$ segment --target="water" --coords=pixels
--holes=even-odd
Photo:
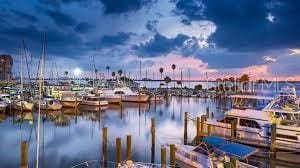
[[[229,101],[214,101],[209,99],[172,97],[158,104],[153,103],[147,104],[129,103],[125,103],[121,106],[116,105],[110,106],[106,109],[82,108],[77,112],[73,109],[64,109],[61,111],[50,112],[42,115],[41,129],[40,164],[41,167],[71,167],[82,162],[92,160],[100,160],[102,156],[102,127],[108,127],[108,161],[115,161],[115,140],[118,136],[122,138],[123,159],[125,158],[126,146],[126,135],[132,135],[133,156],[133,160],[144,162],[151,162],[151,144],[150,123],[152,117],[156,118],[156,145],[155,162],[160,164],[160,147],[167,143],[183,143],[183,134],[184,112],[189,112],[190,117],[194,117],[202,115],[206,113],[205,108],[209,107],[210,111],[214,113],[214,118],[221,118],[229,105]],[[11,167],[20,167],[20,147],[21,141],[28,141],[29,145],[29,167],[34,167],[36,155],[36,133],[37,129],[36,122],[32,124],[28,121],[20,122],[18,118],[19,113],[16,112],[8,114],[0,114],[1,118],[0,127],[1,132],[0,137],[1,141],[0,146],[0,167],[10,168]],[[188,126],[188,136],[190,142],[195,135],[196,128],[190,120]],[[266,159],[260,167],[268,167],[270,163]],[[93,167],[100,167],[94,162]],[[267,91],[267,93],[272,93],[272,91]],[[282,167],[287,167],[284,163]],[[38,114],[34,113],[35,117]]]
[[[150,124],[152,116],[156,118],[156,151],[155,162],[160,163],[160,146],[169,143],[179,143],[183,141],[183,128],[184,112],[188,111],[191,116],[199,116],[205,113],[205,108],[208,105],[212,111],[216,111],[217,104],[211,101],[197,98],[177,98],[173,97],[163,103],[159,104],[152,103],[150,104],[124,103],[122,108],[116,105],[110,106],[106,110],[98,111],[98,109],[88,109],[90,110],[80,109],[80,115],[66,115],[72,112],[75,114],[75,110],[71,109],[65,109],[61,111],[56,111],[43,116],[41,138],[42,136],[41,147],[41,156],[40,163],[46,167],[70,167],[78,163],[89,160],[100,160],[102,151],[102,128],[107,126],[109,143],[108,148],[108,160],[115,161],[115,140],[118,136],[122,138],[123,158],[125,158],[126,144],[126,135],[132,135],[134,160],[145,162],[151,162],[151,145]],[[20,164],[20,144],[21,140],[27,140],[29,143],[29,159],[30,167],[34,166],[36,145],[36,124],[30,125],[29,121],[17,122],[18,118],[16,112],[15,115],[6,115],[6,119],[0,123],[1,132],[0,137],[1,141],[0,146],[0,167],[18,167]],[[195,126],[189,121],[189,140],[195,136]]]

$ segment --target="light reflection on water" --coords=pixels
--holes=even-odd
[[[102,109],[91,107],[80,107],[78,111],[74,109],[67,109],[42,114],[41,141],[41,149],[40,163],[42,167],[70,167],[79,163],[90,160],[100,160],[102,152],[102,127],[108,127],[108,160],[115,161],[115,140],[118,136],[122,138],[123,159],[125,158],[126,146],[126,135],[132,135],[133,159],[142,162],[151,162],[151,145],[150,124],[152,116],[156,118],[156,147],[155,162],[160,164],[160,146],[169,143],[183,143],[183,132],[184,112],[189,112],[190,117],[194,117],[206,114],[206,107],[209,107],[210,111],[214,113],[214,117],[218,118],[222,117],[224,111],[229,104],[229,101],[216,101],[208,99],[172,97],[161,103],[140,104],[136,103],[125,103],[121,106],[117,105],[112,105],[107,108]],[[20,144],[21,140],[27,140],[29,143],[29,159],[30,167],[34,166],[36,151],[36,123],[30,125],[28,121],[21,122],[16,112],[14,115],[1,115],[2,122],[0,122],[0,126],[1,132],[0,137],[1,141],[0,146],[0,167],[19,167],[20,163]],[[195,135],[195,127],[191,121],[188,125],[188,137],[191,141]]]

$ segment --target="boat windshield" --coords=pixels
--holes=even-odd
[[[242,109],[240,110],[250,109],[261,110],[270,102],[262,99],[243,98],[238,98],[238,97],[234,99],[232,107],[236,109]]]

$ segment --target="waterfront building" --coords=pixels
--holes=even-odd
[[[11,56],[12,55],[0,55],[0,81],[11,81],[12,79],[12,72],[13,60]]]

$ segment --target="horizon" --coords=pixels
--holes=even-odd
[[[32,75],[36,75],[38,60],[41,54],[42,38],[42,33],[46,33],[46,71],[45,76],[49,77],[54,68],[61,78],[67,70],[70,75],[75,75],[74,71],[80,69],[79,77],[92,77],[96,68],[100,72],[107,74],[106,66],[110,66],[110,73],[121,69],[134,76],[140,76],[139,61],[142,65],[142,76],[146,77],[146,70],[151,78],[153,73],[156,79],[160,77],[159,67],[164,67],[163,76],[169,76],[173,78],[172,64],[176,64],[175,73],[178,79],[181,68],[185,77],[190,73],[191,79],[198,80],[204,79],[207,72],[210,79],[236,77],[246,74],[250,76],[250,80],[256,80],[260,79],[286,81],[300,81],[300,24],[298,20],[300,12],[300,2],[296,1],[264,0],[258,2],[250,0],[240,1],[229,0],[231,1],[181,0],[163,0],[159,1],[153,0],[148,1],[140,0],[128,1],[98,0],[70,0],[56,1],[40,0],[18,1],[0,0],[1,13],[0,42],[0,54],[11,54],[14,60],[13,73],[16,77],[20,70],[20,42],[22,37],[25,41],[26,53]],[[23,70],[25,77],[27,74],[26,65]]]

